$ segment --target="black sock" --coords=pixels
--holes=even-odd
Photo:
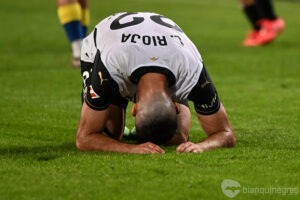
[[[272,5],[271,0],[256,0],[256,4],[260,7],[263,12],[264,18],[271,19],[269,20],[273,20],[277,19],[277,17],[275,13]]]
[[[260,28],[260,27],[257,23],[259,20],[263,18],[263,16],[259,8],[256,4],[255,4],[248,6],[244,7],[244,11],[246,14],[252,25],[255,30],[259,30]]]

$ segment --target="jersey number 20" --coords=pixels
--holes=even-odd
[[[121,19],[125,17],[131,15],[135,15],[139,13],[132,13],[128,12],[126,13],[121,15],[113,21],[110,27],[111,30],[116,30],[131,26],[133,26],[141,23],[145,20],[144,19],[143,17],[133,17],[133,20],[130,22],[129,22],[122,24],[120,22]],[[153,15],[149,18],[154,22],[163,26],[174,29],[180,32],[183,32],[177,24],[173,25],[163,21],[162,18],[166,18],[164,16],[160,15]]]

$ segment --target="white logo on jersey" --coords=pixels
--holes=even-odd
[[[200,104],[197,105],[200,106],[205,109],[208,109],[213,107],[217,100],[217,94],[215,94],[215,95],[212,99],[210,104],[202,104],[198,105]]]

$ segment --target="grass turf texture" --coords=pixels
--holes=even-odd
[[[226,108],[237,136],[237,146],[232,149],[221,149],[201,154],[174,154],[175,147],[165,147],[166,155],[134,155],[110,153],[93,153],[79,152],[75,147],[75,134],[80,113],[80,102],[81,80],[79,71],[68,68],[70,57],[70,48],[56,15],[56,6],[54,1],[27,0],[29,1],[0,1],[1,30],[0,35],[0,87],[1,91],[0,108],[0,199],[228,199],[221,191],[221,182],[225,179],[237,180],[242,186],[257,187],[287,187],[300,189],[299,156],[300,145],[299,136],[300,63],[299,14],[300,4],[290,1],[276,1],[276,9],[286,21],[288,29],[271,45],[259,48],[242,48],[240,44],[249,25],[240,10],[235,0],[172,0],[90,1],[92,26],[105,17],[118,11],[151,11],[163,14],[176,21],[194,42],[202,55],[217,88],[221,99]],[[299,195],[264,194],[245,194],[241,192],[235,199],[299,199]],[[192,116],[193,114],[190,140],[194,142],[204,139],[205,135],[196,118],[191,104]],[[133,118],[129,115],[131,106],[129,106],[127,124],[133,127]]]

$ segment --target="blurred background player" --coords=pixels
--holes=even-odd
[[[243,46],[260,46],[268,43],[272,41],[277,37],[279,33],[285,29],[285,24],[283,19],[277,17],[275,13],[272,5],[271,0],[240,0],[244,11],[251,23],[253,28],[248,34],[246,38],[243,42]]]
[[[78,68],[80,67],[80,52],[83,38],[86,37],[87,33],[88,26],[90,22],[90,16],[87,3],[87,0],[57,0],[58,9],[57,11],[60,22],[63,26],[67,36],[71,44],[72,52],[72,66]]]

